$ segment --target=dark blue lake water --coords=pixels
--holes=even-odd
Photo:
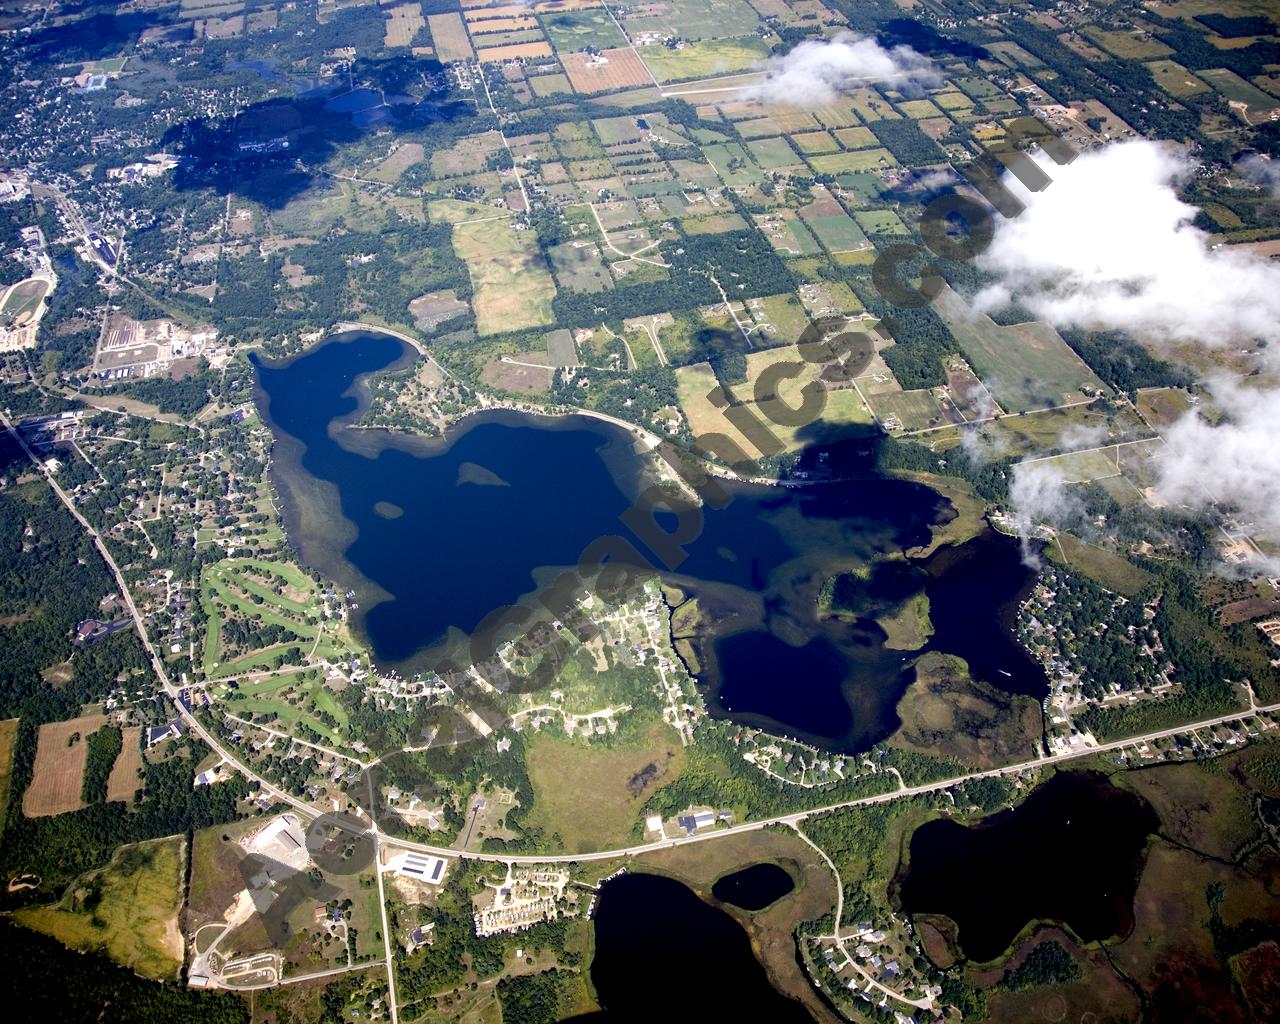
[[[949,819],[930,820],[911,835],[909,867],[895,884],[903,909],[910,913],[948,916],[958,927],[958,943],[965,956],[977,962],[988,962],[1003,953],[1027,924],[1039,920],[1062,922],[1084,942],[1127,936],[1132,927],[1134,897],[1145,858],[1147,839],[1159,826],[1158,816],[1143,799],[1112,784],[1103,774],[1060,773],[1035,789],[1022,804],[969,828]]]
[[[441,441],[345,427],[359,407],[357,378],[415,358],[403,343],[382,335],[356,334],[334,340],[281,365],[259,365],[259,401],[277,437],[272,474],[282,496],[289,536],[307,562],[358,593],[357,624],[380,663],[408,670],[429,666],[432,646],[449,634],[470,633],[485,616],[546,584],[551,567],[573,566],[593,540],[618,534],[652,554],[619,520],[644,482],[647,461],[634,453],[631,435],[614,425],[585,417],[546,418],[501,411],[468,417]],[[721,511],[705,509],[705,524],[672,579],[696,593],[721,631],[706,679],[718,712],[839,747],[863,748],[887,736],[898,724],[893,709],[910,679],[903,653],[885,649],[875,624],[819,621],[817,590],[828,575],[928,541],[931,525],[949,512],[947,503],[924,485],[878,477],[793,489],[731,484],[734,501]],[[983,593],[958,593],[954,605],[991,594],[996,574],[968,572]],[[1025,570],[1005,578],[1002,593],[1024,585]]]
[[[595,917],[596,953],[591,965],[591,979],[604,1012],[578,1019],[585,1021],[648,1021],[667,1019],[686,1021],[766,1021],[788,1024],[813,1021],[803,1005],[779,993],[770,984],[743,928],[729,914],[702,901],[688,886],[667,877],[631,872],[609,880],[600,890]]]
[[[713,898],[749,911],[760,911],[795,890],[795,882],[787,870],[775,863],[763,862],[734,872],[717,879],[712,888]]]

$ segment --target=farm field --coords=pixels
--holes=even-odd
[[[122,746],[108,778],[106,797],[106,801],[132,801],[134,794],[140,786],[143,767],[141,748],[141,727],[134,726],[122,729]]]
[[[885,148],[876,148],[854,151],[816,155],[807,157],[808,162],[815,172],[823,174],[839,174],[873,170],[881,168],[897,166],[897,161]]]
[[[872,234],[890,234],[907,235],[909,231],[896,212],[886,209],[855,211],[853,215],[855,220],[865,233]]]
[[[540,75],[529,78],[529,84],[536,96],[541,97],[573,92],[572,87],[567,77],[563,74],[556,73],[548,75]]]
[[[479,59],[483,62],[501,62],[518,59],[551,57],[552,53],[550,44],[544,41],[522,42],[484,48],[479,51]]]
[[[483,336],[536,326],[550,326],[553,321],[551,302],[555,294],[555,284],[534,239],[526,234],[517,233],[506,220],[458,224],[453,230],[452,242],[456,253],[467,265],[473,288],[472,302],[475,313],[478,333]]]
[[[486,204],[448,198],[431,200],[427,204],[429,220],[433,223],[462,223],[466,221],[490,218],[505,219],[513,215],[511,211],[504,208]]]
[[[24,794],[23,813],[30,818],[54,815],[76,810],[84,806],[81,797],[82,782],[87,756],[87,737],[108,721],[102,714],[91,714],[64,721],[41,725],[38,732],[37,750],[32,772],[32,780]]]
[[[1107,393],[1107,389],[1094,373],[1052,328],[1036,322],[1003,328],[984,314],[974,316],[959,296],[948,287],[934,302],[934,307],[952,332],[965,355],[1001,406],[1008,412],[1021,412],[1087,400],[1082,387],[1098,393]]]
[[[845,149],[852,150],[879,147],[879,141],[871,130],[865,126],[858,126],[834,129],[832,134]]]
[[[387,20],[385,31],[384,45],[389,48],[410,46],[418,32],[426,26],[420,3],[403,2],[386,10]]]
[[[1189,394],[1181,388],[1157,388],[1139,389],[1135,397],[1135,405],[1140,415],[1153,429],[1160,430],[1170,426],[1193,407]]]
[[[430,34],[440,61],[444,63],[469,60],[475,56],[462,18],[456,13],[427,15],[427,21]]]
[[[647,68],[630,48],[615,48],[599,53],[606,63],[601,63],[585,53],[567,53],[561,55],[561,63],[575,92],[587,94],[629,87],[648,85],[653,81]]]
[[[841,146],[829,131],[823,130],[795,134],[790,137],[792,141],[802,154],[806,156],[840,152]]]
[[[758,408],[754,398],[755,383],[767,368],[776,364],[803,362],[795,345],[750,353],[747,357],[747,382],[732,386],[733,393],[757,418],[769,423],[769,429],[788,451],[794,451],[813,441],[816,436],[836,437],[849,427],[869,425],[874,421],[871,412],[854,388],[828,389],[821,417],[816,423],[797,427],[773,424]],[[755,449],[733,423],[707,397],[718,384],[710,364],[700,363],[676,369],[678,400],[694,436],[718,432],[729,436],[748,456],[755,457]],[[821,367],[804,363],[804,369],[795,377],[781,380],[778,386],[778,396],[793,406],[799,404],[799,391],[820,373]]]
[[[832,253],[844,252],[868,247],[869,243],[864,233],[846,213],[837,201],[828,195],[824,195],[815,188],[816,201],[799,211],[801,218],[827,250]]]
[[[108,866],[85,875],[72,884],[61,902],[50,907],[23,908],[13,914],[20,924],[53,937],[71,947],[87,951],[102,950],[112,959],[149,979],[175,979],[182,964],[183,945],[178,923],[185,842],[181,835],[119,848]]]
[[[371,179],[392,184],[399,180],[400,176],[410,167],[424,159],[424,147],[418,143],[404,143],[377,165],[368,175]]]
[[[774,170],[785,167],[794,167],[803,166],[803,162],[783,137],[774,137],[749,141],[746,146],[756,163],[764,170]]]
[[[1089,26],[1081,29],[1081,34],[1090,39],[1105,50],[1118,57],[1126,59],[1144,60],[1169,56],[1173,51],[1159,40],[1147,35],[1133,32],[1105,30],[1096,26]]]
[[[1118,460],[1118,449],[1114,446],[1105,449],[1066,453],[1045,458],[1029,460],[1026,465],[1047,469],[1059,474],[1065,483],[1078,483],[1103,479],[1120,475]]]

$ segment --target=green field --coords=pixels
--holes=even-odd
[[[478,332],[481,336],[540,326],[550,326],[553,322],[551,302],[555,295],[555,285],[544,259],[531,232],[517,232],[506,219],[459,224],[453,229],[452,243],[456,253],[467,265],[473,288],[472,300]]]
[[[488,204],[451,199],[430,200],[427,205],[429,221],[436,224],[445,223],[454,224],[476,219],[492,217],[505,218],[512,215],[508,209]]]
[[[1204,70],[1197,72],[1198,76],[1210,85],[1230,102],[1244,104],[1250,114],[1259,114],[1280,107],[1280,101],[1259,89],[1229,69],[1219,69]]]
[[[662,34],[694,40],[718,38],[733,35],[746,35],[754,32],[759,24],[759,16],[745,0],[699,0],[695,2],[656,4],[642,7],[637,4],[637,16],[625,12],[620,16],[628,33],[633,37],[638,33],[656,31]],[[638,16],[641,10],[647,16]]]
[[[891,418],[901,424],[902,430],[911,431],[940,426],[947,422],[931,392],[927,390],[891,391],[870,397],[869,402],[878,419],[883,423]]]
[[[754,140],[747,142],[747,148],[758,165],[766,171],[786,167],[795,167],[804,166],[802,161],[783,137],[774,137]]]
[[[967,358],[1006,412],[1021,412],[1086,400],[1082,386],[1099,393],[1110,393],[1094,373],[1051,327],[1036,323],[1002,327],[984,315],[974,316],[962,299],[953,291],[946,288],[932,306],[946,323]]]
[[[869,234],[899,234],[904,235],[909,233],[907,227],[893,210],[885,209],[858,211],[854,213],[854,218],[860,227]]]
[[[1120,471],[1117,459],[1117,450],[1113,447],[1102,449],[1067,453],[1046,458],[1033,460],[1028,465],[1050,469],[1060,475],[1064,482],[1077,483],[1098,480],[1119,475]]]
[[[182,936],[178,926],[185,841],[180,835],[168,838],[119,848],[108,867],[80,876],[59,903],[49,907],[23,908],[13,914],[20,924],[51,936],[73,948],[89,951],[103,950],[112,959],[151,979],[172,979],[177,976],[183,957]]]
[[[1081,34],[1112,54],[1123,59],[1144,60],[1169,56],[1173,51],[1157,39],[1145,34],[1140,34],[1130,31],[1106,30],[1096,26],[1087,26],[1081,30]]]
[[[572,88],[567,77],[563,74],[549,74],[529,78],[529,83],[534,93],[539,97],[568,93],[572,92]]]
[[[556,53],[572,52],[585,49],[602,50],[626,46],[627,40],[607,12],[598,8],[593,9],[545,14],[541,15],[541,21]]]
[[[529,826],[560,837],[562,849],[572,852],[586,852],[625,845],[638,821],[644,801],[653,793],[651,786],[635,797],[627,785],[650,764],[660,766],[659,786],[673,781],[683,769],[686,756],[673,729],[660,722],[654,722],[641,743],[606,748],[554,735],[546,728],[528,741],[528,770],[534,793],[534,805],[527,819]]]
[[[714,168],[726,185],[734,186],[758,183],[764,179],[762,174],[741,144],[735,142],[702,146],[706,159]]]
[[[750,300],[749,305],[757,321],[769,325],[772,329],[759,332],[771,343],[793,343],[798,341],[810,322],[808,315],[795,293],[785,293]]]
[[[845,252],[867,247],[869,243],[865,235],[853,219],[843,212],[837,214],[818,216],[807,214],[803,208],[800,213],[805,223],[824,246],[832,253]]]
[[[680,49],[670,49],[664,46],[654,45],[638,48],[641,58],[657,81],[664,84],[672,82],[694,80],[751,69],[761,65],[770,52],[767,44],[756,36],[726,39],[708,39],[693,43]]]
[[[817,131],[800,133],[791,136],[792,141],[802,154],[811,155],[840,152],[840,145],[828,131]],[[866,132],[870,135],[869,129],[863,128]]]
[[[815,172],[825,174],[840,174],[850,172],[868,171],[880,168],[897,166],[897,160],[884,148],[875,148],[856,151],[813,156],[808,157],[808,162]]]
[[[1171,96],[1178,99],[1186,98],[1211,91],[1210,87],[1184,67],[1172,60],[1158,60],[1149,62],[1144,65],[1151,73],[1158,86]]]
[[[879,143],[873,132],[865,126],[858,126],[836,129],[833,133],[835,137],[845,149],[853,150],[878,147]]]
[[[792,209],[782,208],[767,214],[754,214],[753,218],[757,227],[780,254],[806,256],[820,253],[820,247],[810,232]]]
[[[548,248],[547,252],[557,281],[562,288],[578,292],[598,292],[614,287],[614,282],[605,265],[599,249],[594,243],[586,244],[568,242]]]
[[[545,36],[537,28],[505,32],[480,34],[473,36],[472,41],[477,51],[502,46],[532,42],[541,42]]]

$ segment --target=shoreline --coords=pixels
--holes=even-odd
[[[581,416],[607,423],[626,431],[645,446],[645,455],[652,457],[660,481],[674,484],[701,506],[702,500],[696,489],[653,452],[663,443],[680,444],[675,439],[662,436],[642,425],[596,410],[573,406],[549,407],[502,398],[494,398],[467,384],[477,397],[479,405],[451,415],[443,420],[440,438],[444,438],[450,428],[463,423],[468,417],[492,411],[506,411],[554,419]],[[774,477],[744,477],[696,452],[686,448],[697,460],[701,468],[708,476],[735,483],[798,490],[832,484],[852,482],[863,477],[835,477],[819,480],[793,480]],[[375,333],[394,338],[409,345],[443,374],[456,380],[456,376],[436,360],[424,342],[394,328],[359,321],[337,321],[317,344],[323,344],[335,335],[351,332]],[[375,430],[427,437],[411,429],[397,428],[371,423],[349,422],[343,425],[346,429]],[[905,472],[884,475],[910,480],[919,474]],[[935,490],[940,490],[923,481],[913,480]],[[367,411],[367,407],[356,412],[357,418]]]

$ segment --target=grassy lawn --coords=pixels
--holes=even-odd
[[[43,280],[28,280],[15,285],[9,292],[0,311],[0,321],[7,323],[25,323],[36,310],[49,289],[48,283]]]
[[[276,714],[277,720],[272,726],[282,731],[288,731],[291,726],[301,723],[341,744],[350,724],[347,712],[326,687],[318,668],[286,673],[252,681],[241,681],[234,697],[224,697],[228,711],[244,718],[247,713]],[[336,730],[322,722],[311,713],[314,708],[324,712],[340,723]]]
[[[177,919],[181,896],[184,839],[178,835],[170,838],[120,848],[107,868],[81,876],[55,906],[21,909],[13,915],[19,923],[55,938],[69,946],[83,950],[104,950],[111,958],[150,979],[172,979],[177,975],[182,959],[182,938]]]
[[[209,677],[223,676],[269,666],[275,655],[296,645],[305,652],[317,636],[318,627],[306,621],[307,616],[318,616],[321,608],[314,582],[294,565],[252,559],[228,559],[207,568],[202,578],[201,597],[208,620],[205,648],[202,657],[202,671]],[[298,640],[298,645],[280,644],[262,651],[244,652],[225,664],[224,624],[228,616],[241,616],[258,624],[279,626]],[[285,593],[276,594],[272,585],[264,580],[282,579]]]

